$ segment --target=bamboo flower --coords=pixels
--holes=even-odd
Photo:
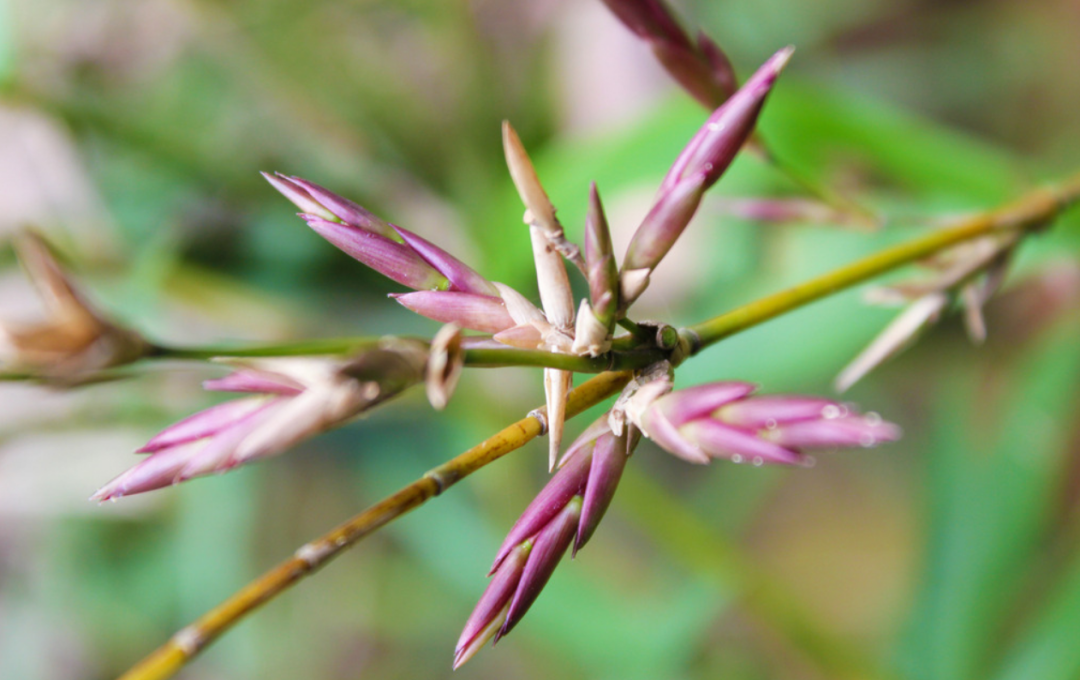
[[[806,462],[805,450],[860,446],[868,447],[900,438],[899,428],[874,414],[860,415],[841,403],[813,397],[777,395],[753,397],[754,385],[740,382],[719,382],[676,391],[658,398],[638,415],[628,412],[646,436],[671,453],[690,462],[704,464],[715,458],[724,458],[737,463],[744,462],[796,465]]]
[[[7,368],[29,372],[49,379],[78,382],[103,369],[136,361],[150,352],[150,345],[135,332],[112,323],[90,305],[41,237],[31,231],[16,237],[15,248],[31,282],[44,302],[48,317],[46,321],[33,325],[0,324],[0,353]]]
[[[705,191],[714,184],[729,166],[754,129],[758,116],[773,85],[791,56],[793,49],[789,47],[779,51],[763,64],[753,76],[729,99],[715,111],[682,151],[663,180],[656,201],[633,236],[622,265],[623,307],[627,306],[641,294],[648,283],[648,276],[675,243],[695,213]]]
[[[281,453],[302,440],[338,426],[423,379],[426,352],[420,343],[395,339],[348,360],[322,357],[294,357],[226,361],[236,369],[226,378],[204,382],[205,389],[253,395],[208,408],[163,430],[137,452],[151,455],[98,490],[91,499],[103,501],[162,488],[198,476],[226,471],[245,463]]]
[[[464,664],[489,640],[498,641],[520,621],[541,591],[569,546],[573,545],[574,555],[591,537],[611,502],[627,460],[638,440],[636,432],[617,437],[611,432],[605,416],[589,427],[569,449],[558,471],[516,522],[501,546],[489,575],[492,579],[466,624],[456,647],[454,669]]]

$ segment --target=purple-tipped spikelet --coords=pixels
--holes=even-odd
[[[785,48],[774,55],[729,99],[715,111],[682,151],[662,182],[656,202],[633,236],[622,266],[624,305],[630,304],[647,286],[647,277],[675,243],[695,213],[705,191],[714,184],[729,166],[752,132],[768,94],[793,52],[793,48]],[[628,285],[628,280],[634,280],[634,285]]]
[[[659,398],[640,414],[638,424],[645,435],[676,456],[695,463],[706,463],[715,458],[744,462],[794,465],[806,462],[805,450],[861,446],[866,447],[900,438],[899,428],[874,414],[861,415],[842,404],[821,398],[798,396],[749,396],[754,389],[751,384],[735,382],[720,382],[677,391]]]
[[[204,386],[207,390],[245,393],[254,395],[213,406],[166,428],[137,452],[151,455],[98,490],[91,499],[103,501],[165,487],[198,476],[225,471],[253,460],[277,454],[303,440],[339,425],[424,378],[426,352],[421,343],[394,340],[395,346],[370,349],[351,359],[296,357],[233,361],[236,371],[222,379],[207,381]]]
[[[611,502],[628,458],[639,438],[635,428],[622,436],[615,436],[608,427],[606,415],[590,427],[571,445],[559,469],[514,525],[498,552],[490,574],[492,579],[465,626],[455,652],[454,669],[466,662],[489,640],[497,641],[517,624],[537,597],[566,551],[572,544],[574,554],[589,540]]]
[[[696,46],[662,0],[603,0],[609,8],[635,35],[647,42],[662,65],[677,82],[704,106],[713,110],[732,95],[736,87],[735,73],[727,57],[713,41],[703,34],[699,34]]]

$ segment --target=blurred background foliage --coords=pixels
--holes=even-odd
[[[572,236],[579,236],[589,180],[600,183],[618,243],[625,244],[673,157],[705,117],[594,0],[0,0],[0,233],[34,223],[59,244],[102,304],[155,339],[189,343],[435,331],[385,298],[393,287],[310,233],[256,171],[275,170],[308,177],[450,248],[491,278],[536,292],[520,206],[504,169],[497,124],[508,117],[522,134]],[[1080,215],[1028,243],[1004,293],[989,306],[989,342],[972,349],[953,318],[853,390],[852,398],[906,427],[904,441],[878,450],[821,457],[814,469],[690,468],[643,443],[599,535],[575,562],[563,565],[523,625],[456,675],[481,678],[849,678],[913,680],[1080,678],[1080,429],[1075,418],[1080,390]],[[751,156],[741,159],[719,185],[640,303],[641,316],[691,323],[906,237],[913,228],[988,207],[1080,166],[1080,5],[1072,0],[686,0],[678,10],[722,44],[744,76],[776,48],[793,43],[799,50],[765,111],[761,129],[780,156],[809,176],[848,192],[888,217],[887,229],[872,235],[826,226],[752,224],[721,216],[718,196],[797,195],[798,188]],[[134,460],[130,452],[160,427],[210,402],[198,384],[214,367],[177,364],[127,380],[63,392],[22,385],[0,385],[0,678],[112,678],[194,617],[315,536],[543,401],[537,371],[470,371],[446,413],[435,417],[417,393],[278,459],[99,508],[84,499]],[[448,677],[452,650],[500,538],[544,481],[544,447],[534,443],[388,528],[246,621],[182,673],[188,679]],[[830,378],[894,313],[865,306],[852,290],[727,341],[684,367],[681,385],[720,379],[752,379],[769,391],[829,392]],[[33,302],[6,245],[0,261],[0,309],[5,319],[33,313]]]

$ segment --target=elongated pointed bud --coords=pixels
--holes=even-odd
[[[566,405],[572,381],[572,372],[545,367],[544,372],[544,382],[547,410],[547,419],[549,446],[549,470],[554,470],[560,450],[564,430]]]
[[[525,510],[511,529],[497,553],[490,573],[494,573],[506,557],[515,547],[547,526],[573,497],[582,494],[588,480],[592,459],[592,448],[587,447],[571,458],[554,474],[547,484]]]
[[[610,330],[614,327],[618,305],[619,286],[618,267],[613,251],[609,227],[595,182],[590,185],[589,206],[586,219],[584,248],[592,311],[599,323]]]
[[[633,236],[622,265],[624,274],[621,289],[624,297],[620,302],[623,308],[628,307],[644,289],[648,282],[648,272],[655,268],[681,235],[696,211],[704,192],[715,183],[729,166],[752,132],[765,101],[776,79],[792,55],[793,49],[787,48],[776,53],[729,99],[715,111],[684,148],[663,180],[655,203]],[[627,272],[646,272],[636,275],[633,282],[627,281]]]
[[[263,172],[264,178],[304,213],[313,215],[329,221],[339,221],[393,240],[400,240],[391,225],[361,206],[332,192],[310,181],[294,176],[288,176],[277,173],[273,175]]]
[[[452,290],[480,295],[497,296],[498,292],[492,283],[468,266],[447,252],[416,234],[395,225],[390,225],[403,240],[405,244],[409,247],[441,274],[449,280]]]
[[[697,210],[706,189],[706,178],[704,172],[689,177],[674,186],[656,201],[634,235],[628,248],[623,265],[625,271],[641,270],[650,271],[655,268],[681,235]]]
[[[492,579],[466,623],[456,646],[453,668],[455,669],[466,663],[485,644],[501,631],[512,598],[515,594],[533,545],[531,540],[525,540],[511,550],[494,574]]]
[[[339,222],[330,221],[314,215],[302,214],[301,216],[314,231],[350,256],[390,279],[416,290],[446,289],[450,282],[410,247],[379,234]]]
[[[838,392],[844,392],[872,370],[907,346],[921,332],[937,320],[949,302],[948,294],[936,292],[924,296],[910,305],[898,316],[854,359],[841,371],[834,383]]]
[[[574,537],[581,513],[582,501],[581,496],[574,496],[558,514],[536,537],[517,589],[510,604],[505,623],[495,638],[495,641],[509,633],[522,618],[534,602],[561,560]]]
[[[420,291],[406,294],[393,294],[389,296],[410,310],[428,318],[444,323],[453,323],[465,328],[487,333],[498,333],[515,326],[515,322],[508,312],[506,306],[500,298],[459,292]]]
[[[762,108],[776,80],[794,53],[794,47],[788,47],[779,51],[767,60],[730,99],[714,111],[705,124],[691,140],[673,165],[661,185],[661,192],[668,190],[692,174],[704,173],[706,188],[712,186],[729,166],[752,132]]]
[[[618,437],[609,432],[596,439],[593,451],[592,462],[583,500],[580,522],[576,535],[573,550],[574,555],[589,541],[611,503],[628,459],[639,437],[636,428],[628,428],[631,430]]]
[[[535,222],[546,234],[562,236],[562,230],[557,221],[553,205],[542,187],[533,165],[517,133],[508,121],[503,121],[502,130],[505,159],[515,186],[531,218],[526,218],[526,223]]]

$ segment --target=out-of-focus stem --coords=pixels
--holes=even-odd
[[[301,547],[292,557],[273,568],[188,626],[177,633],[166,643],[124,674],[119,680],[159,680],[170,677],[192,658],[250,612],[290,587],[377,529],[438,495],[463,478],[525,444],[541,434],[542,426],[536,418],[529,416],[514,423],[483,442],[438,467],[319,538]],[[618,392],[630,379],[629,372],[607,372],[593,378],[572,391],[567,402],[566,417],[572,417]]]
[[[972,217],[952,226],[883,250],[804,283],[768,296],[688,328],[693,341],[694,354],[728,336],[912,262],[922,259],[962,242],[995,232],[1032,229],[1042,226],[1080,198],[1080,173],[1052,188],[1037,190],[1004,207]]]

